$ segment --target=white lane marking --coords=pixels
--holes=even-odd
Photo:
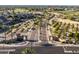
[[[74,53],[70,50],[68,51],[65,49],[69,47],[64,47],[63,45],[64,53]]]
[[[9,52],[7,51],[12,52],[16,50],[17,49],[0,49],[0,52]]]

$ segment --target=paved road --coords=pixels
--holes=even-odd
[[[48,42],[47,31],[47,25],[46,20],[42,20],[40,28],[40,40],[43,42]]]
[[[32,47],[36,52],[36,54],[79,54],[79,47],[71,47],[67,46],[67,47],[56,46],[48,47],[40,46],[38,47]],[[0,49],[0,53],[7,53],[12,52],[16,53],[17,52],[18,53],[20,53],[19,49],[20,50],[24,48],[25,48],[25,46],[23,47],[19,47],[13,48],[4,48]],[[27,48],[28,48],[28,47],[27,46]],[[15,52],[15,51],[16,51],[16,52]]]
[[[28,32],[27,37],[28,35],[28,41],[31,42],[27,45],[31,47],[32,46],[38,46],[39,44],[39,40],[40,40],[39,36],[40,32],[39,34],[39,29],[36,29],[32,30],[32,29]],[[32,28],[34,28],[33,26]]]

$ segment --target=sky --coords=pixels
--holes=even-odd
[[[79,0],[1,0],[0,3],[0,5],[79,5]]]

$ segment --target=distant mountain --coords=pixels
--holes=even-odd
[[[56,8],[79,8],[79,6],[77,4],[76,6],[72,5],[68,6],[69,5],[1,5],[0,8],[28,8],[26,7],[30,8],[28,7],[33,8],[49,8],[47,7]]]

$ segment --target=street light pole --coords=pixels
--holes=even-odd
[[[5,44],[6,42],[6,31],[5,33]]]

